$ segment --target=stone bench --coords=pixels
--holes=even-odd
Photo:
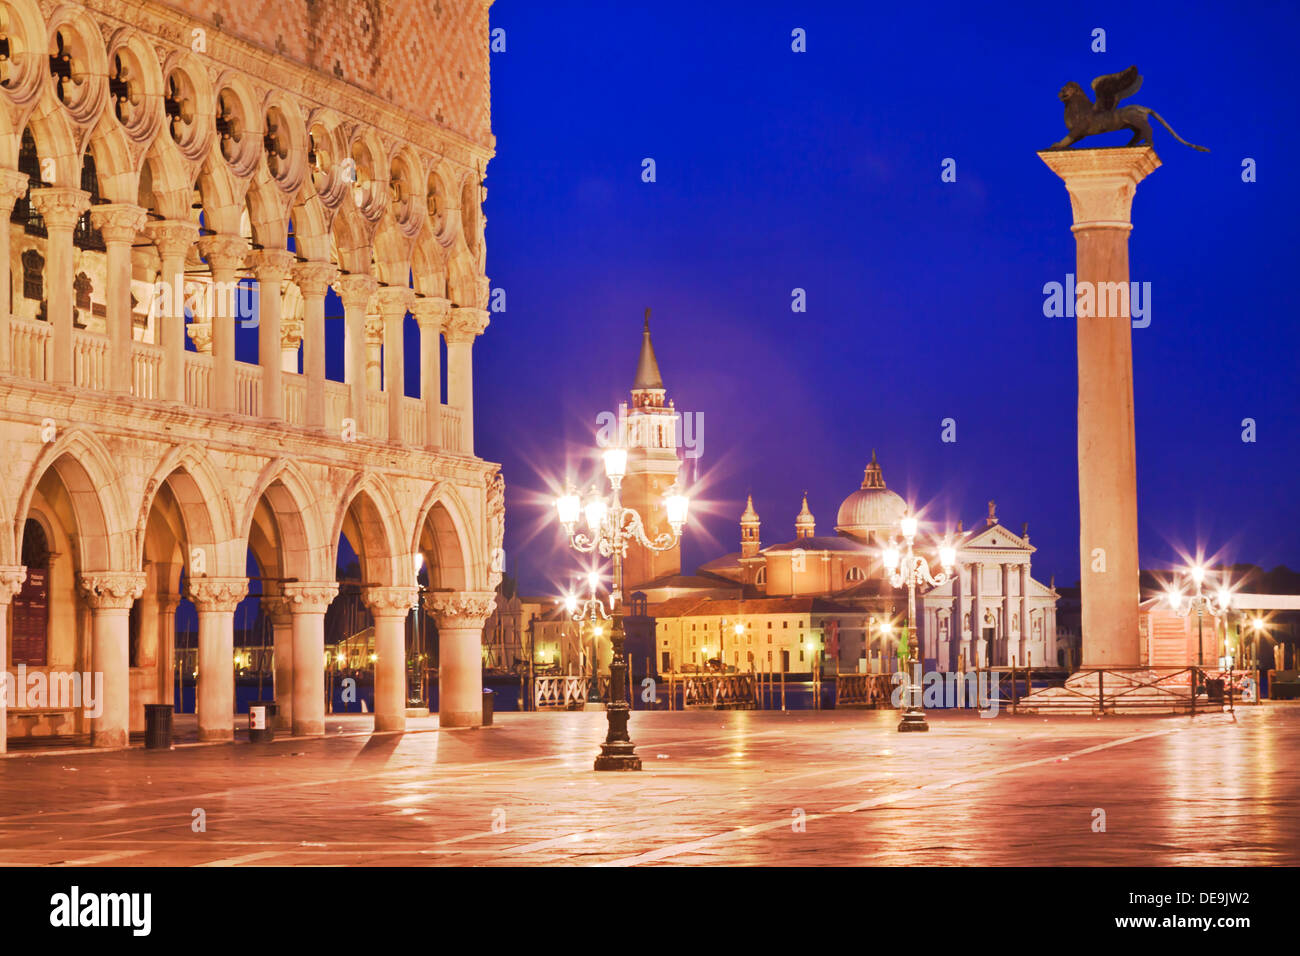
[[[77,733],[75,717],[76,708],[10,708],[6,710],[7,720],[17,726],[18,732],[9,731],[8,737],[37,737],[71,735]]]

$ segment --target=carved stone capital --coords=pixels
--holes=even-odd
[[[1151,147],[1135,148],[1119,148],[1045,150],[1037,155],[1064,181],[1070,197],[1074,219],[1073,231],[1088,228],[1106,228],[1131,229],[1131,207],[1138,183],[1162,164]]]
[[[182,220],[157,220],[145,223],[143,231],[153,242],[160,256],[164,258],[178,257],[183,259],[198,239],[198,226],[194,223]]]
[[[263,595],[260,600],[261,608],[273,625],[285,625],[291,623],[292,617],[292,604],[289,599],[282,595]]]
[[[11,169],[0,169],[0,211],[6,215],[11,214],[16,201],[25,195],[29,180],[27,175]]]
[[[26,566],[9,566],[0,568],[0,607],[10,604],[14,595],[20,590],[26,578]]]
[[[212,347],[212,324],[208,322],[192,321],[186,324],[186,331],[199,353],[211,353]]]
[[[130,203],[113,203],[93,206],[90,211],[92,225],[100,231],[106,243],[134,243],[137,235],[143,228],[147,220],[146,209]]]
[[[489,592],[436,590],[427,592],[424,597],[424,609],[436,618],[439,628],[467,628],[481,630],[495,606],[495,592]]]
[[[78,586],[83,598],[92,609],[129,609],[142,594],[147,582],[145,572],[86,572],[78,575]]]
[[[339,275],[332,283],[346,310],[367,308],[371,298],[379,287],[378,280],[372,276],[359,274]]]
[[[296,352],[304,336],[304,322],[300,319],[282,319],[281,342],[283,351]]]
[[[378,312],[371,312],[366,314],[363,326],[367,345],[379,347],[383,345],[384,319]]]
[[[219,271],[234,274],[242,265],[250,249],[249,241],[240,236],[222,235],[202,236],[198,241],[199,251],[215,275]]]
[[[42,216],[48,228],[72,230],[81,215],[90,207],[90,194],[84,190],[61,187],[43,187],[31,190],[31,200],[38,213]]]
[[[245,267],[251,270],[259,283],[281,283],[289,277],[296,262],[295,255],[285,250],[264,249],[251,251],[245,257]]]
[[[338,592],[338,582],[299,582],[282,584],[282,594],[288,601],[293,613],[324,613]]]
[[[201,577],[189,579],[187,593],[200,612],[232,612],[248,593],[248,583],[246,578]]]
[[[450,315],[452,304],[449,300],[437,297],[425,297],[419,296],[412,301],[410,309],[422,334],[440,334]]]
[[[444,326],[444,337],[449,344],[463,344],[470,343],[487,328],[490,320],[488,311],[481,309],[453,308]]]
[[[393,286],[381,286],[376,293],[377,306],[386,323],[390,318],[400,321],[409,310],[414,297],[414,291],[408,288]]]
[[[324,262],[306,262],[297,264],[292,271],[292,279],[298,286],[304,297],[313,295],[324,296],[328,288],[338,276],[338,270],[332,263]]]
[[[363,590],[362,599],[374,617],[396,616],[405,616],[418,603],[419,592],[417,587],[368,587]]]

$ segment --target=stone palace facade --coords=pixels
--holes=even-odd
[[[10,732],[88,733],[95,747],[122,747],[143,724],[143,704],[173,702],[174,611],[184,595],[198,615],[197,719],[201,740],[229,740],[234,731],[233,611],[242,598],[256,593],[274,623],[276,693],[281,726],[299,735],[324,733],[324,613],[338,591],[336,562],[343,540],[361,562],[362,594],[376,627],[375,726],[401,730],[406,710],[405,620],[421,596],[440,633],[440,717],[445,726],[481,721],[481,632],[499,576],[504,509],[499,467],[475,456],[471,350],[488,324],[482,181],[495,144],[490,129],[488,0],[245,0],[241,3],[0,0],[0,205],[9,227],[0,233],[0,374],[0,649],[3,669],[54,684],[73,672],[103,678],[103,703],[98,714],[33,706],[25,686],[0,696],[0,750]],[[342,300],[343,354],[327,353],[326,300],[330,289]],[[256,360],[236,356],[237,327],[256,323]],[[417,396],[402,387],[407,358],[419,370]]]

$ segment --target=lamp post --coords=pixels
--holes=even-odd
[[[1225,587],[1220,587],[1214,596],[1207,594],[1204,589],[1206,571],[1204,567],[1198,564],[1191,568],[1189,574],[1195,590],[1184,606],[1182,588],[1172,584],[1167,591],[1167,600],[1174,611],[1184,617],[1188,617],[1194,609],[1197,615],[1198,635],[1198,666],[1204,666],[1203,632],[1203,618],[1206,611],[1216,618],[1225,616],[1231,606],[1231,592]]]
[[[591,493],[584,504],[572,488],[556,501],[557,514],[571,547],[582,553],[598,552],[612,561],[613,585],[610,597],[612,658],[610,668],[610,698],[606,706],[608,730],[601,754],[595,760],[595,770],[641,770],[641,764],[627,731],[629,704],[626,698],[626,662],[622,611],[623,561],[630,545],[634,542],[653,551],[667,551],[679,542],[687,518],[688,500],[673,487],[665,497],[665,511],[671,530],[650,539],[646,533],[642,517],[636,510],[622,506],[620,491],[627,464],[627,449],[619,447],[607,448],[603,454],[605,470],[611,489],[609,496]],[[576,530],[580,512],[585,517],[586,531]]]
[[[916,586],[923,581],[937,587],[949,579],[956,560],[955,548],[946,540],[939,550],[939,559],[943,569],[937,576],[931,573],[929,564],[923,556],[913,553],[914,539],[918,529],[918,519],[907,511],[899,521],[905,550],[901,554],[897,541],[893,539],[883,552],[883,562],[889,582],[896,588],[907,586],[908,593],[908,614],[906,632],[909,636],[908,651],[909,680],[908,691],[909,702],[898,727],[899,732],[928,731],[923,705],[916,631]]]

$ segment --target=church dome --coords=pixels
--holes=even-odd
[[[898,530],[900,520],[907,510],[907,505],[902,497],[886,488],[882,473],[873,449],[871,461],[866,468],[863,482],[860,489],[849,495],[842,503],[837,514],[836,531],[864,538],[869,532],[876,531],[891,533]]]

